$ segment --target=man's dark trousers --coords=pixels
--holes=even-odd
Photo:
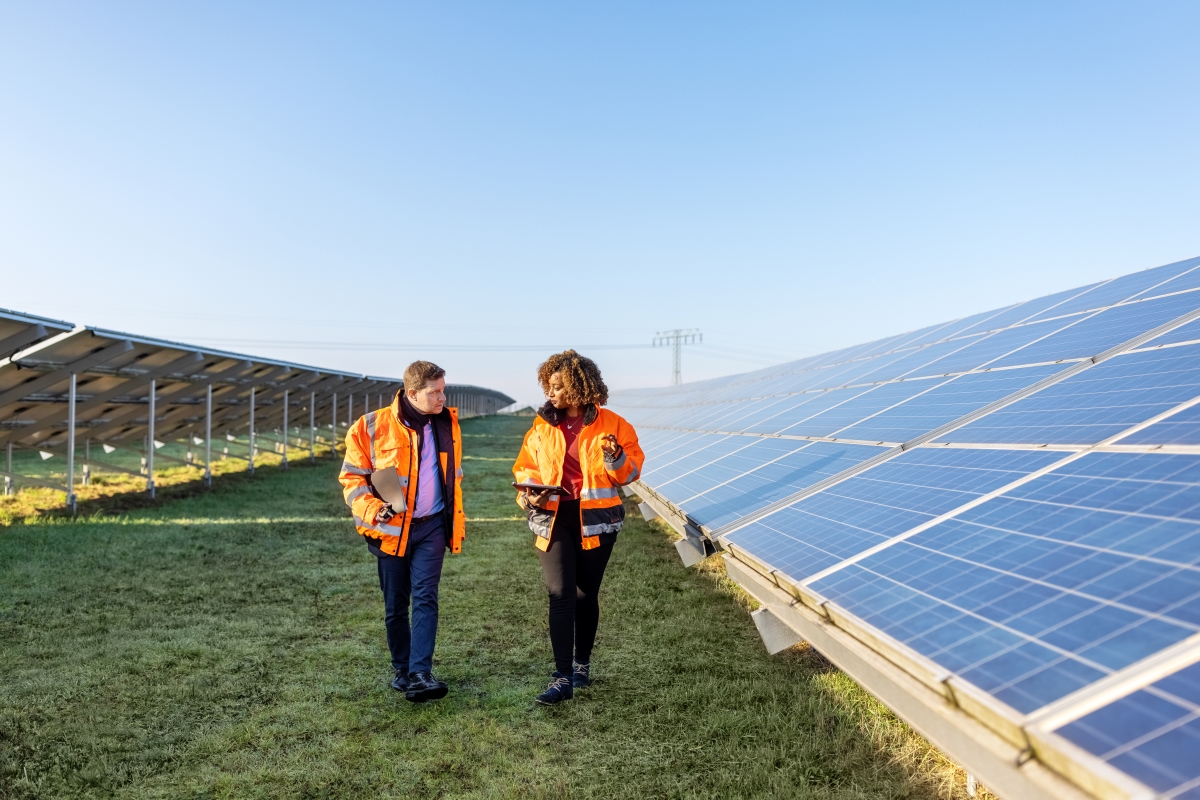
[[[379,580],[385,603],[385,624],[393,668],[401,675],[431,670],[438,622],[438,590],[447,541],[443,514],[437,514],[432,518],[412,522],[404,557],[384,555],[378,558]],[[412,625],[409,624],[409,595],[412,599]]]

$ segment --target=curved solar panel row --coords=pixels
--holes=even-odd
[[[612,404],[639,428],[648,458],[638,491],[808,606],[835,620],[930,685],[939,686],[992,730],[1098,796],[1200,796],[1200,496],[1200,262],[1199,257],[920,331],[765,370],[677,387],[616,393]]]

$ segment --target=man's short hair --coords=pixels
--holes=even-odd
[[[432,362],[419,360],[412,363],[405,369],[403,376],[404,389],[418,391],[425,388],[429,383],[445,377],[445,370]]]

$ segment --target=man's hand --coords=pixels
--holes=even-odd
[[[606,456],[614,459],[621,450],[621,448],[614,434],[608,433],[600,437],[601,446]]]
[[[385,504],[377,513],[376,518],[376,524],[385,524],[395,517],[395,511],[389,504]]]

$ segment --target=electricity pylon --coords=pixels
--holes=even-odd
[[[651,344],[656,347],[670,345],[673,349],[673,362],[672,385],[681,385],[681,345],[691,343],[702,342],[702,333],[697,329],[676,329],[657,332]]]

